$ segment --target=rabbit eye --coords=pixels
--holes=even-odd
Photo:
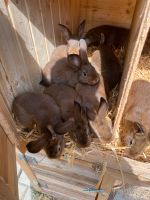
[[[87,74],[85,71],[84,71],[82,72],[83,76],[85,76],[86,78]]]

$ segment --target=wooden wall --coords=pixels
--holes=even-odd
[[[1,79],[0,88],[9,108],[11,106],[11,102],[15,95],[26,90],[39,90],[40,88],[38,84],[41,78],[40,69],[43,68],[50,58],[50,56],[55,46],[63,42],[62,37],[58,28],[58,23],[66,24],[73,31],[75,31],[80,21],[84,19],[87,21],[86,30],[98,25],[104,24],[108,24],[126,27],[130,27],[134,10],[136,0],[94,0],[31,0],[8,0],[0,0],[0,47],[1,45],[0,54],[0,75]]]

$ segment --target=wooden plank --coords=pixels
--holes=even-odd
[[[54,31],[52,14],[51,1],[47,1],[48,0],[44,1],[40,1],[41,3],[41,7],[42,13],[43,23],[45,32],[46,42],[46,46],[48,53],[48,60],[50,60],[50,57],[54,49],[55,45],[55,33]]]
[[[115,180],[115,178],[110,175],[110,174],[106,172],[104,177],[102,181],[101,187],[99,188],[103,191],[98,193],[98,198],[94,200],[106,200],[108,199],[113,187]]]
[[[143,180],[147,180],[145,181],[150,184],[150,163],[145,163],[137,161],[124,157],[118,156],[118,158],[110,151],[103,151],[93,150],[93,152],[89,153],[90,154],[84,156],[84,160],[85,160],[92,163],[102,163],[107,162],[107,166],[108,168],[120,171],[120,167],[124,174],[125,173],[132,174],[136,179],[142,182],[146,182]],[[118,164],[117,158],[119,161],[119,163]]]
[[[51,7],[52,17],[53,25],[55,40],[54,38],[55,42],[55,46],[57,46],[61,44],[61,32],[60,32],[58,24],[61,22],[61,14],[60,14],[62,7],[60,5],[62,1],[63,3],[63,0],[59,1],[60,0],[56,0],[54,1],[50,0],[51,2]],[[63,5],[63,7],[66,7],[68,0],[66,0]],[[66,13],[68,12],[66,9]]]
[[[21,168],[26,174],[31,182],[31,183],[36,190],[40,192],[41,192],[41,189],[37,180],[37,179],[28,163],[27,163],[26,159],[22,153],[18,150],[17,151],[17,161],[19,164]]]
[[[0,44],[1,48],[0,49],[0,57],[2,61],[4,68],[4,76],[6,76],[8,80],[11,85],[12,90],[15,95],[25,90],[29,90],[30,88],[29,83],[30,83],[28,74],[25,68],[22,55],[20,51],[20,48],[17,41],[15,32],[11,23],[7,8],[5,6],[4,1],[0,1]]]
[[[13,143],[17,144],[16,132],[16,128],[14,122],[10,113],[10,109],[9,111],[8,108],[0,92],[0,125],[5,132],[12,143],[15,144]]]
[[[95,1],[91,0],[82,0],[81,2],[81,6],[80,17],[87,20],[87,25],[88,29],[104,24],[114,25],[123,27],[128,28],[130,27],[135,6],[136,0],[112,0],[114,1],[106,0],[99,0]]]
[[[79,0],[71,0],[71,9],[72,23],[72,29],[73,33],[75,33],[77,29],[77,28],[79,25],[79,24],[83,19],[81,17],[80,11],[81,5],[81,1]]]
[[[72,32],[73,30],[73,17],[75,17],[78,11],[78,9],[77,11],[74,7],[73,9],[74,3],[73,5],[74,1],[72,0],[61,0],[59,1],[60,5],[60,20],[61,24],[63,24],[67,26]],[[62,43],[66,44],[66,42],[61,34],[62,42]],[[77,19],[74,20],[77,21]],[[73,14],[76,13],[75,15]]]
[[[30,26],[33,39],[37,54],[37,61],[40,67],[43,68],[47,62],[48,60],[48,53],[46,49],[46,43],[44,27],[40,5],[40,0],[35,0],[29,1],[31,0],[25,0],[26,4],[27,13],[30,21]]]
[[[150,25],[150,16],[149,12],[150,8],[150,0],[138,0],[136,6],[134,15],[132,23],[131,36],[130,34],[129,44],[127,50],[126,58],[125,59],[124,70],[121,83],[118,101],[114,126],[114,131],[116,139],[120,138],[119,137],[118,132],[119,126],[123,113],[125,105],[126,104],[129,93],[130,88],[133,80],[135,71],[137,67],[140,57],[146,38]]]
[[[10,189],[12,193],[15,197],[15,199],[18,199],[18,187],[17,180],[16,163],[16,158],[15,149],[15,145],[10,142],[4,131],[0,125],[0,161],[1,159],[0,166],[0,176],[2,176],[7,184],[8,184]]]
[[[25,67],[25,69],[27,72],[30,78],[30,84],[32,85],[31,90],[34,88],[34,90],[40,87],[38,83],[39,83],[41,76],[40,72],[40,67],[38,64],[38,56],[36,50],[36,49],[32,35],[31,29],[30,22],[28,18],[25,1],[24,0],[16,2],[17,1],[13,0],[8,2],[8,10],[12,24],[15,30],[18,43],[20,47],[20,51],[22,55]]]
[[[0,59],[0,81],[1,79],[0,84],[0,92],[2,97],[4,98],[5,102],[9,108],[10,109],[11,109],[11,105],[14,98],[14,95],[12,87],[7,77],[5,72],[5,68],[2,62],[1,57]]]
[[[0,200],[16,200],[16,199],[9,187],[5,182],[3,178],[1,176],[0,178]]]

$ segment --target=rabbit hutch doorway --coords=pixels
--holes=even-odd
[[[47,158],[43,152],[35,154],[31,154],[27,152],[23,141],[20,141],[11,110],[12,101],[16,95],[26,91],[34,91],[39,92],[43,89],[39,85],[41,78],[41,70],[50,59],[50,57],[55,47],[64,43],[63,38],[59,30],[58,25],[60,23],[68,26],[74,33],[82,19],[86,19],[86,27],[85,32],[94,27],[102,25],[108,25],[117,26],[130,29],[130,36],[124,64],[124,70],[120,86],[115,115],[114,126],[115,139],[117,140],[119,136],[119,127],[135,71],[138,63],[150,25],[150,0],[58,0],[0,0],[0,73],[1,77],[0,86],[0,123],[1,127],[0,142],[0,160],[5,160],[0,165],[0,176],[4,178],[14,196],[17,198],[17,185],[15,159],[15,144],[17,149],[16,154],[16,158],[25,172],[28,176],[36,190],[46,193],[60,199],[69,200],[78,199],[82,200],[87,199],[108,199],[110,193],[116,180],[121,180],[123,184],[128,183],[149,187],[150,183],[150,162],[141,162],[122,156],[116,155],[114,147],[110,148],[103,147],[100,149],[95,147],[87,153],[83,151],[79,151],[70,155],[70,157],[63,156],[58,160],[51,160]],[[87,188],[92,188],[103,189],[105,193],[88,192],[84,190]],[[1,154],[5,151],[7,155]],[[10,156],[11,163],[8,162]]]

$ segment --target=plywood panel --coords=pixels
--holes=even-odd
[[[16,164],[16,160],[15,147],[9,140],[1,126],[0,127],[0,162],[0,176],[2,176],[3,177],[5,181],[8,185],[11,191],[15,197],[15,199],[18,199],[18,190],[17,179]]]

